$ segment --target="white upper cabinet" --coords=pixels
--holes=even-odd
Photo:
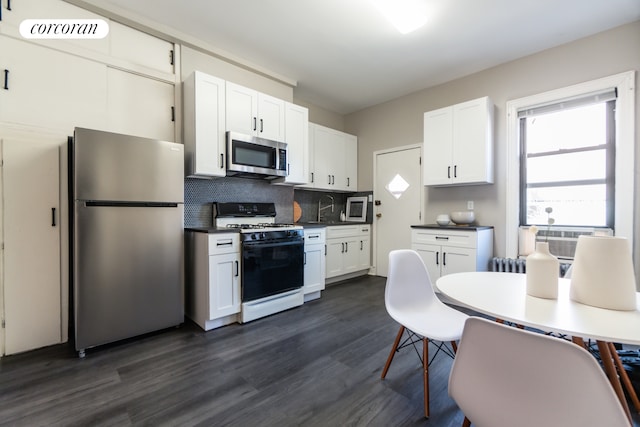
[[[110,50],[111,56],[124,60],[129,63],[145,67],[154,70],[169,74],[174,74],[174,44],[110,20],[109,25]]]
[[[287,102],[285,104],[285,136],[284,140],[287,144],[287,153],[288,157],[287,174],[283,182],[290,184],[302,184],[307,183],[309,170],[308,163],[309,137],[308,112],[307,108]]]
[[[185,171],[187,175],[204,177],[225,176],[225,86],[225,80],[196,71],[185,80],[183,87],[184,112]]]
[[[176,140],[175,135],[174,85],[109,67],[107,74],[108,78],[107,111],[107,129],[113,132],[174,142]]]
[[[357,137],[343,132],[316,124],[310,123],[309,128],[310,153],[309,166],[310,170],[308,183],[305,187],[338,191],[357,192]]]
[[[226,130],[283,142],[285,138],[285,101],[230,82],[226,82]]]
[[[0,35],[0,68],[3,72],[0,85],[0,122],[15,123],[65,131],[70,134],[75,126],[104,129],[106,124],[107,89],[106,66],[92,61],[42,46]]]
[[[423,181],[424,185],[434,186],[485,184],[494,182],[493,161],[493,104],[488,97],[481,98],[424,113],[424,140]]]

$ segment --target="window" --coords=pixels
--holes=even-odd
[[[615,151],[615,90],[601,94],[593,95],[520,111],[518,115],[520,124],[520,226],[547,224],[548,216],[546,208],[552,208],[555,225],[585,227],[614,227]]]
[[[554,90],[509,101],[506,105],[507,123],[506,150],[506,190],[504,245],[504,252],[507,257],[518,257],[519,227],[521,223],[521,190],[520,177],[522,140],[520,129],[522,112],[529,111],[544,112],[542,107],[558,104],[565,99],[564,106],[589,94],[600,94],[613,91],[616,95],[613,125],[609,128],[613,134],[615,142],[612,148],[615,159],[612,175],[605,178],[605,186],[614,195],[606,200],[609,208],[604,215],[608,224],[612,222],[616,235],[629,239],[631,246],[635,247],[633,230],[634,226],[635,167],[635,71],[626,72]],[[573,177],[555,177],[559,182],[574,183],[580,179]],[[559,206],[551,215],[561,223]],[[542,222],[546,225],[546,212]],[[549,162],[545,168],[552,169]],[[542,185],[545,183],[541,180],[537,184]],[[541,162],[544,156],[539,155]]]

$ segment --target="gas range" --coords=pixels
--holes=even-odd
[[[213,203],[214,224],[218,228],[227,228],[239,231],[241,243],[241,314],[240,318],[243,323],[301,305],[304,301],[303,287],[304,269],[304,235],[303,227],[295,224],[275,222],[276,212],[274,203],[225,203]]]

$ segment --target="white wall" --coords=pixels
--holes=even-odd
[[[423,112],[487,95],[491,97],[496,106],[495,115],[495,184],[476,186],[426,189],[424,222],[433,222],[437,214],[466,208],[466,200],[474,200],[478,223],[495,226],[495,253],[501,256],[505,254],[506,184],[506,102],[515,99],[631,70],[640,70],[640,20],[605,32],[554,48],[447,83],[402,97],[349,115],[345,117],[345,131],[357,135],[359,141],[358,164],[359,191],[371,190],[373,186],[373,151],[422,142]],[[640,186],[639,163],[640,149],[636,149],[636,175],[628,178],[636,180],[635,211],[640,212],[637,193]],[[636,123],[640,123],[640,106],[636,95]],[[636,271],[640,273],[639,250],[635,250]],[[640,230],[637,221],[633,231],[638,242]],[[640,132],[636,129],[636,148],[640,145]]]

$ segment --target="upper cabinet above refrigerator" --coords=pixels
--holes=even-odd
[[[493,151],[493,114],[494,106],[489,97],[481,98],[424,113],[423,184],[427,186],[439,186],[489,184],[494,182]]]

